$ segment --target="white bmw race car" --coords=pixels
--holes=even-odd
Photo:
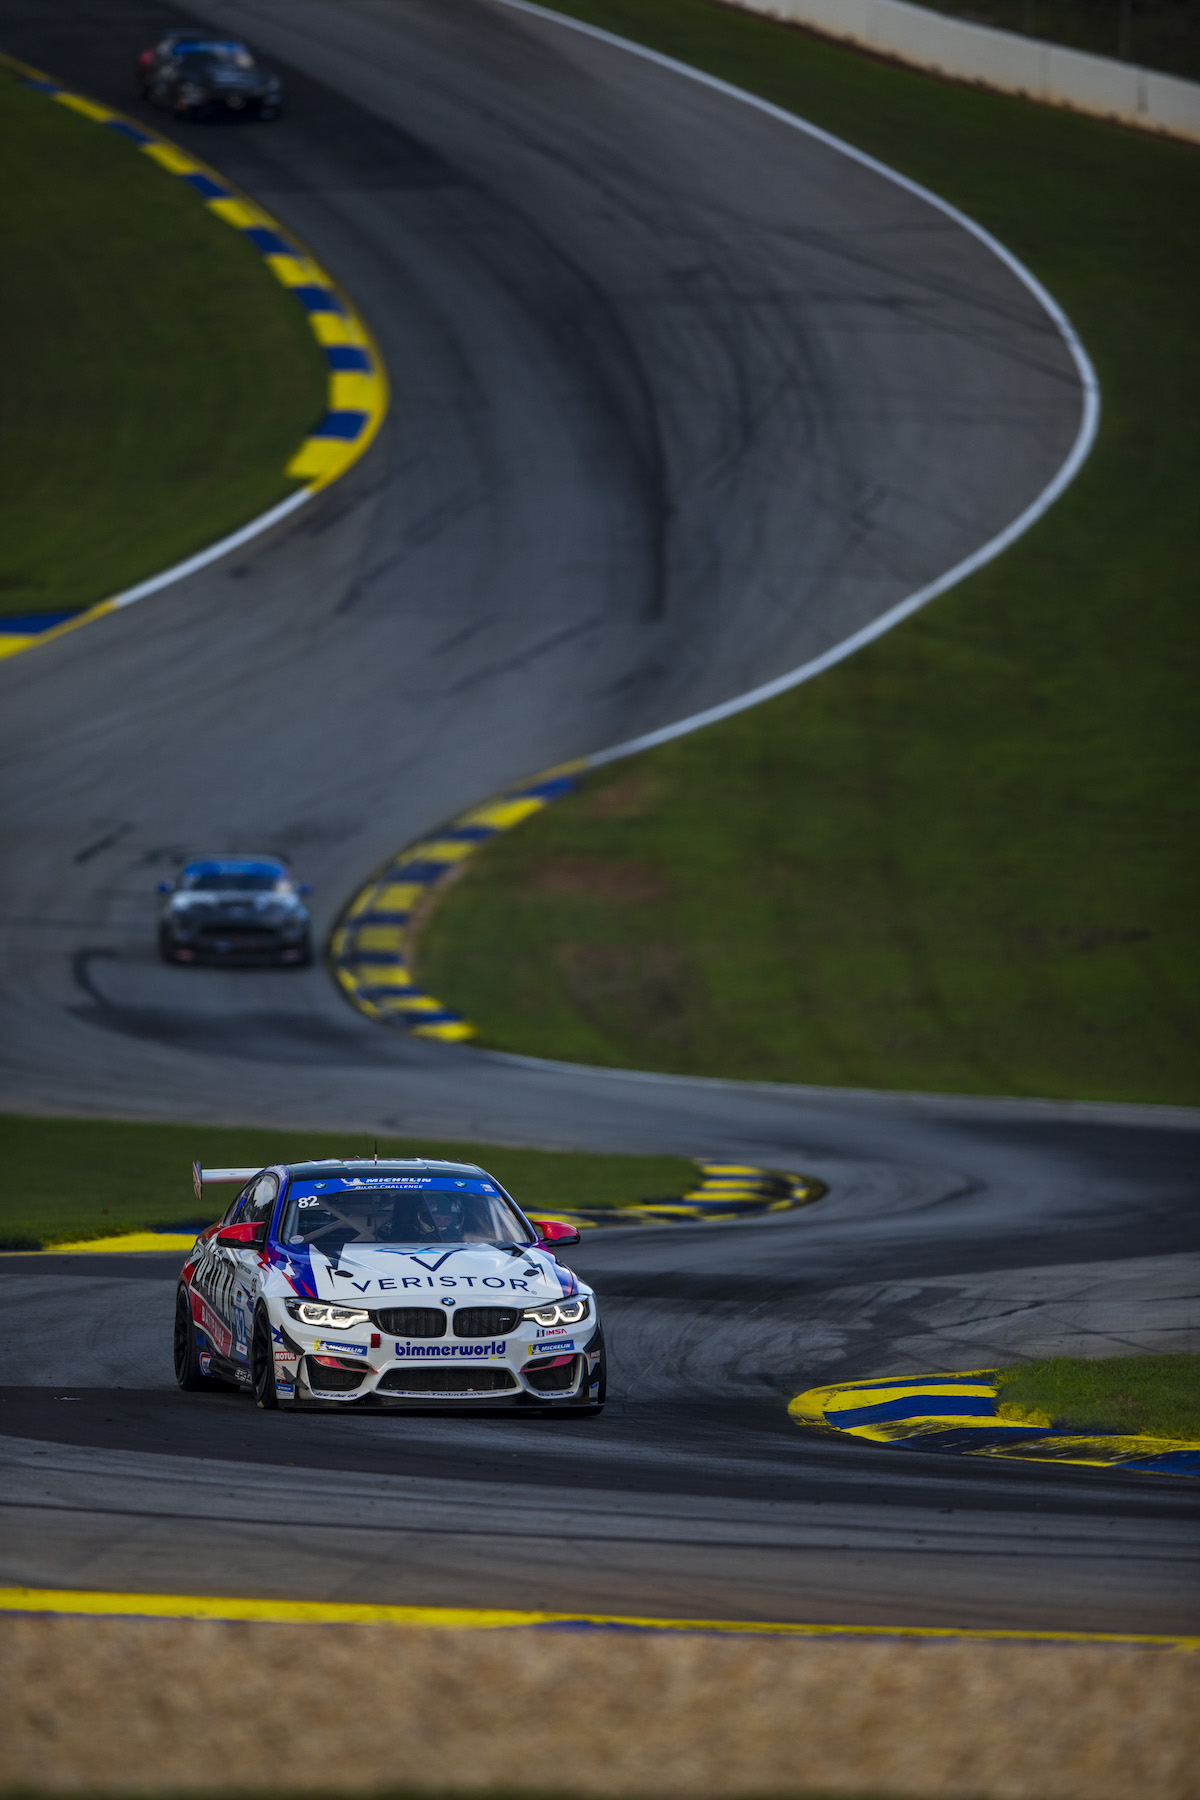
[[[235,1385],[251,1390],[260,1407],[415,1407],[466,1402],[599,1412],[605,1399],[605,1353],[594,1293],[557,1260],[550,1247],[579,1242],[578,1231],[563,1222],[528,1219],[499,1184],[478,1166],[450,1162],[330,1160],[238,1170],[193,1170],[198,1196],[209,1182],[237,1183],[240,1190],[221,1220],[200,1234],[182,1269],[175,1316],[174,1365],[180,1387],[189,1392]]]

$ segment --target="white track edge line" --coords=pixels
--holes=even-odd
[[[305,486],[247,524],[184,561],[98,604],[108,609],[119,609],[134,603],[196,572],[253,539],[296,510],[319,490],[315,487]]]
[[[805,119],[717,77],[613,33],[524,0],[494,0],[496,4],[552,22],[646,60],[747,105],[837,151],[931,205],[982,243],[1017,277],[1053,321],[1074,362],[1083,392],[1080,423],[1072,448],[1052,480],[1017,518],[970,556],[822,654],[767,683],[673,723],[580,759],[589,767],[597,767],[669,741],[764,702],[820,674],[880,636],[1002,553],[1039,520],[1075,478],[1095,443],[1100,419],[1100,387],[1094,366],[1066,312],[1033,273],[985,227],[928,188]]]

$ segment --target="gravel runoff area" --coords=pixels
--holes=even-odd
[[[1193,1800],[1200,1749],[1200,1657],[1150,1649],[961,1641],[808,1641],[566,1631],[472,1631],[17,1616],[8,1618],[0,1642],[0,1680],[8,1696],[0,1756],[0,1785],[26,1792],[123,1793],[435,1791],[680,1796],[836,1793],[1008,1800]]]

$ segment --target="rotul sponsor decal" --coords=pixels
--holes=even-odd
[[[478,1359],[484,1357],[504,1356],[508,1346],[504,1339],[483,1343],[451,1344],[429,1343],[397,1343],[394,1354],[398,1360],[445,1358],[459,1358]]]

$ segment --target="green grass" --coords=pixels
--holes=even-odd
[[[485,849],[435,913],[421,944],[421,983],[477,1023],[484,1044],[599,1064],[856,1086],[1191,1103],[1200,1099],[1196,828],[1200,518],[1196,490],[1200,371],[1194,300],[1200,285],[1200,153],[1190,147],[914,73],[705,0],[565,0],[562,9],[687,60],[792,109],[912,175],[980,219],[1033,268],[1070,312],[1098,367],[1105,401],[1100,441],[1079,478],[1048,515],[1003,557],[877,643],[795,693],[587,780],[581,792]]]
[[[132,143],[34,92],[0,66],[0,231],[7,277],[0,287],[0,335],[8,350],[0,393],[0,439],[5,446],[0,495],[0,613],[74,608],[102,599],[176,562],[256,516],[297,486],[283,471],[302,439],[325,409],[326,371],[303,311],[274,280],[254,247],[208,211],[194,191],[141,155]]]
[[[1200,1354],[1168,1354],[1092,1360],[1053,1358],[1006,1368],[1000,1372],[1001,1416],[1025,1419],[1079,1433],[1115,1433],[1200,1442]]]
[[[0,1118],[0,1165],[5,1173],[0,1208],[0,1249],[25,1249],[157,1227],[199,1227],[219,1215],[232,1190],[214,1188],[211,1206],[199,1208],[191,1186],[191,1162],[197,1156],[206,1167],[262,1165],[312,1156],[372,1155],[372,1139],[313,1131],[295,1132],[4,1116]],[[429,1139],[379,1139],[379,1155],[443,1157],[481,1163],[528,1209],[613,1206],[680,1193],[695,1182],[695,1165],[683,1158],[555,1152],[482,1145],[448,1144]]]

